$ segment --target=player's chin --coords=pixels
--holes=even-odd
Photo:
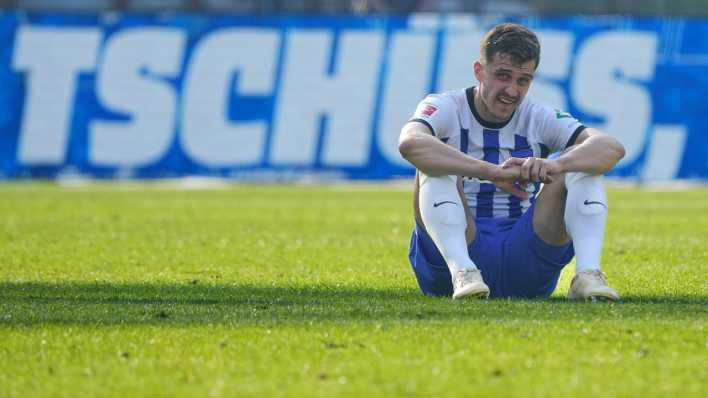
[[[497,101],[495,109],[495,116],[500,120],[507,120],[513,113],[517,107],[517,103],[506,103],[501,101]]]
[[[500,107],[496,109],[495,116],[498,120],[499,121],[505,121],[509,119],[517,107],[513,106],[511,107]]]

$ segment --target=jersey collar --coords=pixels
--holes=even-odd
[[[468,104],[471,111],[479,124],[486,128],[498,130],[506,126],[513,117],[516,111],[516,110],[512,114],[508,120],[501,122],[490,122],[483,119],[478,113],[474,104],[474,94],[476,87],[472,86],[465,90]]]

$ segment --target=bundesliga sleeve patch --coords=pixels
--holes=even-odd
[[[433,115],[438,109],[438,108],[432,105],[428,104],[427,103],[421,112],[424,115],[429,117]]]

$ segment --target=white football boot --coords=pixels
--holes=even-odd
[[[578,272],[571,282],[570,288],[568,292],[568,299],[573,300],[589,300],[593,301],[600,300],[616,301],[620,300],[619,294],[613,289],[606,284],[605,275],[599,270],[587,270]]]
[[[469,297],[488,298],[490,291],[489,287],[483,281],[480,270],[476,269],[468,269],[459,270],[455,275],[452,276],[453,289],[454,287],[453,299],[459,299]]]

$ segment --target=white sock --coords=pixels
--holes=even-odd
[[[595,175],[579,172],[568,172],[565,177],[567,192],[565,211],[565,226],[572,239],[576,255],[576,273],[588,270],[599,270],[604,233],[607,215],[607,200],[602,175]]]
[[[460,270],[468,268],[475,270],[476,266],[469,256],[465,234],[467,223],[464,207],[457,189],[456,177],[448,176],[430,177],[420,172],[419,204],[421,216],[426,230],[443,257],[452,275],[454,275]]]

